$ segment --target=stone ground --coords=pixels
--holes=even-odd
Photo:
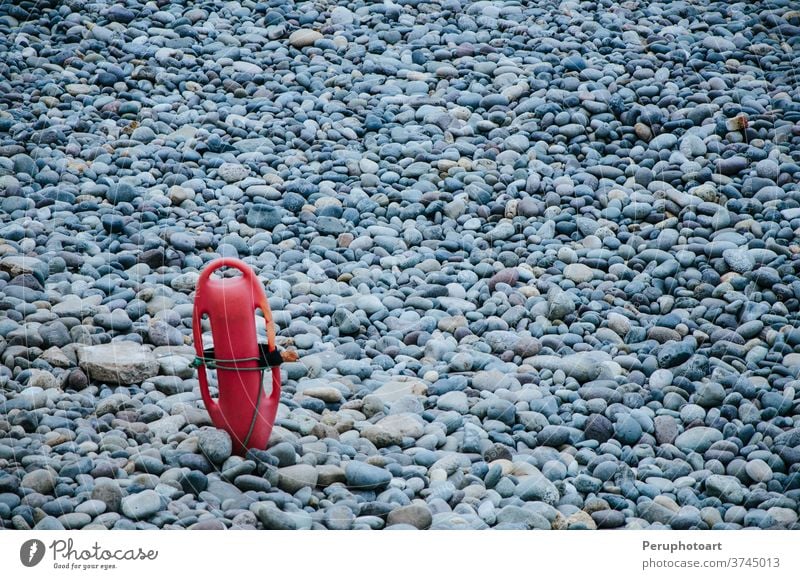
[[[800,242],[800,13],[793,2],[536,2],[400,1],[294,2],[25,0],[0,4],[0,526],[6,528],[531,529],[659,528],[688,529],[797,528],[800,496]],[[284,365],[281,404],[269,448],[234,457],[229,437],[211,426],[191,363],[191,312],[198,271],[218,256],[239,256],[264,280],[282,345],[300,358]]]

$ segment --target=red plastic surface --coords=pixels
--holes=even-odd
[[[234,258],[221,258],[210,263],[201,274],[198,281],[193,314],[193,334],[197,356],[203,356],[201,318],[206,314],[210,319],[214,356],[218,360],[226,360],[259,357],[254,311],[260,307],[266,320],[269,350],[275,350],[275,331],[270,308],[260,281],[246,264]],[[246,452],[244,444],[252,422],[262,378],[262,372],[250,370],[241,371],[217,369],[219,395],[217,400],[212,399],[208,386],[207,368],[201,364],[198,370],[202,399],[215,426],[228,432],[232,439],[235,452],[239,454]],[[280,367],[272,367],[272,388],[266,383],[259,403],[255,424],[247,444],[247,448],[265,449],[272,430],[279,402],[281,385]],[[230,278],[211,277],[211,273],[223,267],[237,268],[242,276]],[[219,364],[241,368],[253,368],[261,365],[256,360],[233,364],[223,362]]]

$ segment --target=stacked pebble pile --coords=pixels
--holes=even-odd
[[[797,528],[800,497],[800,88],[800,15],[793,0],[686,2],[388,0],[381,2],[22,0],[0,4],[0,527],[21,529],[136,528],[398,529]],[[239,256],[264,279],[283,347],[295,349],[300,359],[284,365],[284,393],[269,449],[232,457],[230,438],[210,425],[192,367],[191,312],[198,271],[218,256]]]

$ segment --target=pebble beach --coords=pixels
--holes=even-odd
[[[800,529],[800,12],[796,2],[579,1],[166,1],[25,0],[0,3],[0,529],[519,529]],[[263,280],[281,348],[296,355],[282,365],[281,402],[269,446],[238,457],[228,434],[213,427],[200,395],[192,336],[192,311],[199,272],[218,257],[239,257]],[[258,334],[266,340],[266,321],[257,318]]]

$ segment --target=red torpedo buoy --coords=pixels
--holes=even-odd
[[[230,433],[236,454],[243,454],[250,448],[265,449],[272,430],[279,402],[281,389],[280,366],[281,359],[275,343],[275,330],[270,308],[260,281],[249,267],[239,259],[221,258],[211,262],[201,274],[198,280],[193,315],[193,334],[197,356],[195,360],[203,401],[215,426]],[[258,343],[255,322],[255,309],[262,309],[266,323],[268,341],[266,345]],[[213,349],[203,349],[201,320],[205,314],[210,320]],[[207,369],[216,369],[219,393],[217,400],[212,399],[208,385]],[[223,267],[237,268],[243,275],[229,278],[210,277],[212,273]],[[271,370],[272,377],[271,391],[265,391],[263,375]]]

